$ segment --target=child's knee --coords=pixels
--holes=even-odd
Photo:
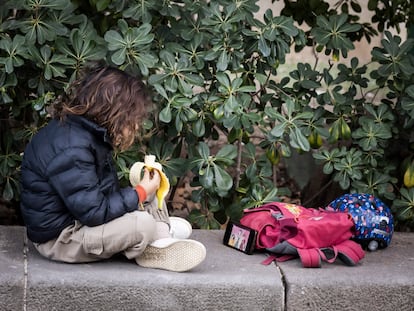
[[[153,241],[154,237],[156,233],[156,221],[154,217],[148,213],[144,211],[138,211],[133,213],[136,214],[137,219],[136,226],[136,230],[143,235],[145,240],[149,243],[149,242]]]

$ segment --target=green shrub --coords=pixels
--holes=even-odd
[[[411,21],[411,6],[383,6],[383,1],[368,1],[368,9],[375,11],[373,25],[359,22],[360,6],[356,0],[340,1],[341,6],[331,8],[326,1],[286,1],[280,15],[276,16],[268,9],[260,19],[254,14],[259,8],[255,0],[176,1],[96,0],[82,1],[52,0],[12,0],[0,6],[0,190],[5,201],[19,203],[18,177],[21,154],[27,141],[48,119],[47,109],[82,67],[91,61],[103,60],[122,69],[142,77],[153,91],[154,107],[152,115],[145,124],[146,131],[133,150],[115,155],[120,171],[121,182],[127,183],[128,167],[147,153],[156,154],[175,188],[184,176],[191,176],[192,198],[202,208],[191,211],[190,220],[201,228],[217,228],[230,217],[237,219],[245,208],[280,199],[281,195],[290,195],[288,188],[278,187],[276,174],[284,159],[295,150],[312,155],[317,163],[322,163],[324,172],[345,191],[371,192],[390,204],[398,218],[399,223],[414,227],[414,77],[413,41],[390,33],[386,28]],[[279,73],[288,53],[299,53],[307,44],[314,47],[315,55],[324,54],[330,57],[329,65],[319,70],[316,57],[314,63],[299,62],[284,77]],[[385,34],[380,46],[373,48],[371,64],[361,64],[357,58],[348,59],[348,52],[353,49],[355,40],[369,40],[378,34],[377,29]]]

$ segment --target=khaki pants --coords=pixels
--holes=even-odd
[[[144,210],[128,213],[105,224],[99,226],[91,227],[85,226],[77,221],[63,230],[58,238],[44,243],[34,243],[35,247],[41,255],[53,260],[71,263],[91,262],[109,258],[118,253],[122,253],[129,259],[136,258],[142,254],[148,244],[157,239],[169,236],[169,220],[167,206],[164,204],[162,211],[157,208],[157,199],[155,198],[149,203],[144,204]]]

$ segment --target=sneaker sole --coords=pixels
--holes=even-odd
[[[206,258],[206,250],[203,244],[193,240],[190,241],[182,240],[174,243],[164,248],[160,248],[149,245],[145,250],[141,256],[136,259],[137,264],[143,267],[167,270],[177,272],[182,272],[190,270],[200,264]]]

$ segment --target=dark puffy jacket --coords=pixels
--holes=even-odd
[[[21,178],[21,211],[26,226],[29,239],[34,242],[41,243],[48,241],[57,237],[63,229],[77,220],[88,226],[97,226],[137,209],[138,203],[138,196],[133,187],[120,188],[112,156],[112,146],[106,130],[85,118],[77,116],[69,116],[64,123],[53,120],[36,134],[26,147],[22,163]]]

